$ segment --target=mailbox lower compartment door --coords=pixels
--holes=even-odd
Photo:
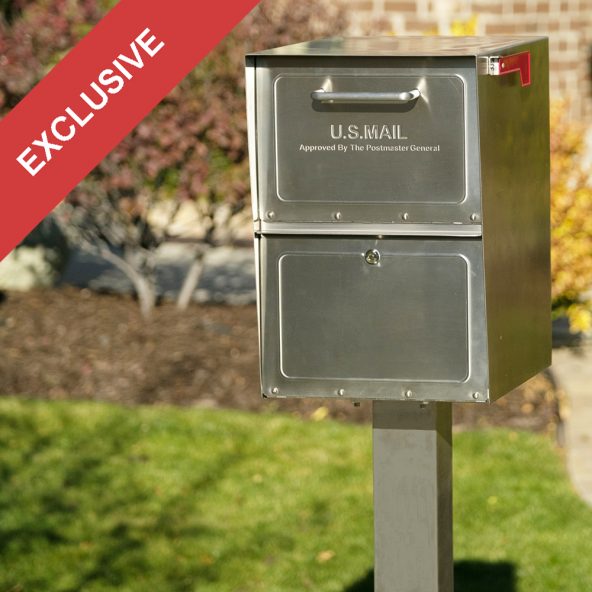
[[[474,401],[476,392],[485,401],[487,388],[487,361],[481,239],[414,238],[390,237],[380,239],[370,238],[268,236],[260,239],[261,279],[260,291],[264,322],[261,329],[262,347],[262,376],[265,396],[307,396],[391,399]]]

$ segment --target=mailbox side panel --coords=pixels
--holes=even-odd
[[[531,85],[522,87],[518,73],[501,76],[481,75],[478,80],[482,193],[484,259],[491,400],[495,400],[551,364],[550,224],[549,135],[548,44],[545,39],[510,49],[507,54],[530,51],[532,79]]]
[[[258,219],[258,171],[257,164],[258,160],[257,153],[258,149],[257,136],[257,119],[256,115],[257,111],[256,107],[257,101],[256,76],[256,61],[254,56],[247,56],[245,63],[245,78],[247,117],[248,135],[248,146],[251,196],[253,219],[256,223]]]

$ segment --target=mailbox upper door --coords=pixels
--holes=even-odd
[[[470,222],[470,215],[479,212],[477,167],[471,168],[477,156],[477,142],[470,132],[474,132],[474,61],[417,62],[414,67],[401,67],[401,61],[390,60],[389,67],[376,67],[381,61],[361,60],[357,67],[340,59],[330,64],[310,58],[305,68],[300,60],[270,60],[264,68],[257,67],[258,95],[259,188],[262,220],[272,211],[273,222],[326,222],[337,218],[344,222],[399,222],[403,213],[411,222]]]

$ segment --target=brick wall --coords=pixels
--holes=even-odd
[[[481,35],[547,35],[550,39],[550,81],[552,97],[565,97],[570,99],[572,115],[592,125],[592,96],[590,51],[592,44],[592,0],[354,0],[339,0],[348,8],[351,24],[351,34],[393,33],[398,35],[436,33],[444,35],[454,32]]]

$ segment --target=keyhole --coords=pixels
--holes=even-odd
[[[376,265],[379,263],[380,259],[380,255],[379,251],[375,249],[370,249],[372,250],[368,250],[365,254],[365,261],[370,265]]]

